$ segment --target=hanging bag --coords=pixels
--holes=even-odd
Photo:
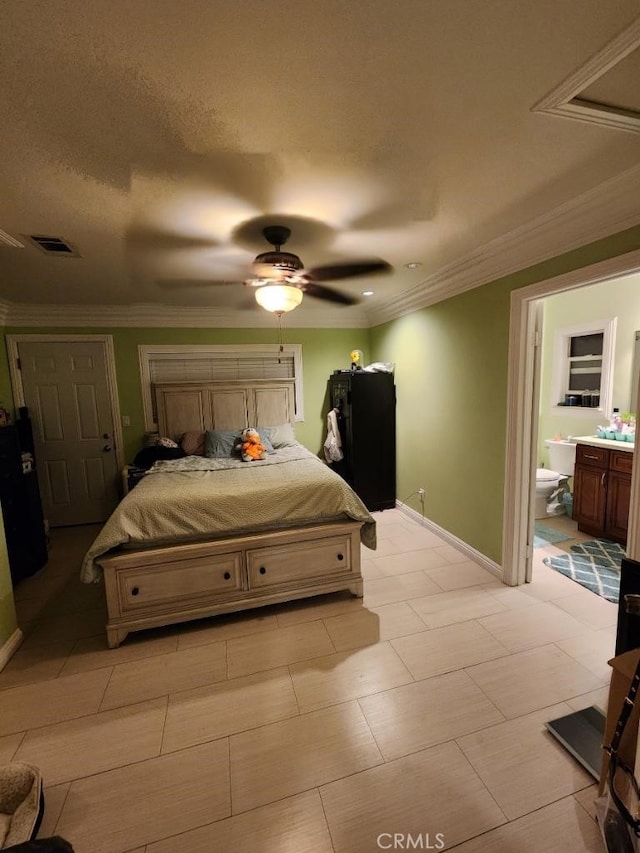
[[[336,462],[343,460],[343,453],[341,449],[341,440],[337,418],[337,411],[334,407],[327,415],[327,436],[324,445],[324,453],[326,461],[330,464]]]

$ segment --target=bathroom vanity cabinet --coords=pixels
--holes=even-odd
[[[631,476],[633,461],[633,450],[620,450],[607,447],[577,443],[574,479],[573,513],[579,531],[626,544],[630,498]]]

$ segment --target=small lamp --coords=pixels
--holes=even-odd
[[[303,297],[303,293],[299,288],[288,285],[270,285],[261,286],[257,288],[255,295],[256,300],[260,306],[267,310],[277,314],[281,314],[292,310],[299,306]]]

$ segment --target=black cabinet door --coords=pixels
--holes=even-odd
[[[3,522],[11,575],[14,584],[33,574],[45,565],[47,558],[47,545],[43,514],[37,475],[35,469],[23,471],[22,451],[20,441],[21,434],[14,425],[0,427],[0,504],[2,508]]]
[[[392,374],[352,371],[332,375],[330,382],[330,402],[340,413],[339,422],[345,458],[342,467],[335,468],[348,481],[370,511],[395,507],[396,491],[396,457],[395,388]]]
[[[640,647],[640,562],[625,557],[621,559],[620,586],[615,655],[619,655],[623,653]]]

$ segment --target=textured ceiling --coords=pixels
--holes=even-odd
[[[19,305],[122,306],[138,304],[215,308],[261,315],[243,284],[211,285],[212,281],[241,282],[254,255],[269,248],[260,238],[260,226],[269,222],[288,224],[294,231],[287,248],[301,256],[306,266],[379,256],[394,266],[392,275],[341,281],[333,286],[353,296],[372,288],[369,306],[392,300],[503,234],[520,228],[640,163],[640,134],[534,113],[530,108],[632,22],[637,12],[636,0],[539,0],[535,4],[518,0],[398,0],[394,2],[212,0],[58,0],[54,3],[24,0],[0,4],[0,229],[27,244],[21,249],[0,246],[0,299]],[[82,258],[47,257],[24,238],[34,234],[63,237],[77,247]],[[611,91],[628,106],[637,107],[636,59],[630,58],[613,79]],[[298,312],[313,312],[321,303],[307,296]],[[415,261],[423,265],[410,272],[403,264]]]

